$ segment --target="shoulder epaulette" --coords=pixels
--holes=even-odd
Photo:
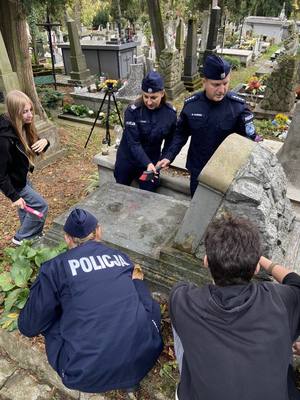
[[[227,93],[227,97],[235,101],[237,101],[241,103],[245,103],[245,100],[241,97],[239,96],[234,92],[231,91]]]
[[[165,105],[170,109],[175,112],[177,111],[175,107],[171,104],[166,102]]]
[[[184,104],[187,104],[191,102],[195,101],[199,99],[199,93],[197,93],[185,99]]]
[[[130,105],[129,104],[128,108],[130,111],[134,111],[142,106],[140,105],[142,104],[136,104],[134,103]]]

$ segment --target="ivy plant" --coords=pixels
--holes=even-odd
[[[2,309],[0,316],[0,326],[8,331],[12,331],[17,328],[17,321],[20,310],[23,308],[29,295],[29,289],[36,277],[41,264],[46,261],[56,256],[66,250],[66,245],[63,243],[54,248],[42,247],[32,248],[32,241],[24,241],[21,246],[14,248],[5,248],[4,255],[0,269],[0,306]]]

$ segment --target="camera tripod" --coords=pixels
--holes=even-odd
[[[102,143],[107,143],[109,147],[111,144],[111,138],[110,134],[109,121],[111,105],[111,96],[113,99],[114,103],[118,116],[120,124],[123,129],[123,125],[120,114],[115,97],[113,87],[108,87],[105,91],[105,93],[95,119],[92,127],[86,142],[84,148],[86,148],[90,139],[101,111],[105,102],[106,97],[108,96],[107,110],[106,121],[105,128],[106,126],[106,133],[105,138]]]

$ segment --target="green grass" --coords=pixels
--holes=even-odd
[[[230,88],[233,89],[240,83],[247,83],[247,82],[251,76],[255,75],[255,73],[259,67],[259,63],[260,65],[264,60],[268,60],[273,53],[281,46],[275,44],[271,46],[270,46],[268,50],[259,58],[256,61],[256,63],[247,67],[243,67],[237,70],[233,71],[232,70],[231,77]]]

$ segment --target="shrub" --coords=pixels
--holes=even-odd
[[[94,114],[93,110],[89,109],[87,106],[83,105],[69,104],[65,104],[63,107],[63,113],[68,113],[72,114],[81,118],[89,117],[93,117],[94,115]]]
[[[221,57],[225,60],[230,64],[232,69],[234,70],[238,70],[241,66],[240,60],[238,58],[229,56],[223,56],[225,57]]]
[[[63,94],[51,88],[38,88],[37,91],[43,107],[47,110],[48,109],[54,109],[61,103],[63,98]]]
[[[56,256],[60,253],[66,250],[66,244],[64,243],[52,249],[46,247],[32,248],[32,241],[25,240],[22,245],[16,248],[6,248],[4,251],[4,258],[1,265],[0,282],[0,305],[4,307],[0,320],[0,326],[5,329],[11,331],[17,328],[17,321],[20,310],[23,308],[29,295],[29,289],[36,277],[41,264],[46,261]]]

